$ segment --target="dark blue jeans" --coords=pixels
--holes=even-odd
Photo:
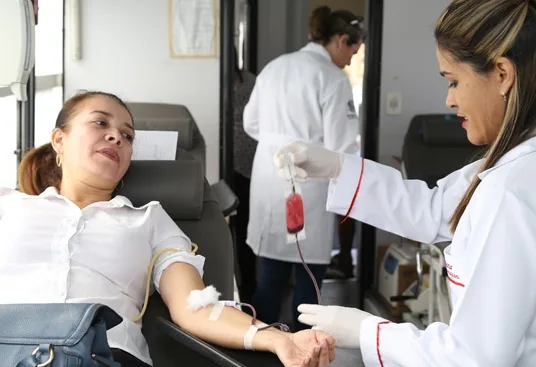
[[[256,310],[258,319],[268,324],[280,321],[279,319],[283,301],[293,269],[295,270],[295,285],[292,303],[293,331],[297,331],[306,329],[310,327],[297,321],[299,315],[297,308],[301,303],[318,304],[317,295],[312,280],[302,264],[282,261],[265,258],[260,258],[260,277],[253,299],[253,305]],[[324,278],[328,265],[308,264],[308,265],[320,288]]]

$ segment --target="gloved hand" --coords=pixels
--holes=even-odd
[[[320,330],[334,337],[336,341],[336,347],[345,348],[360,348],[360,335],[361,325],[364,320],[372,315],[364,311],[354,308],[350,308],[338,306],[326,306],[307,304],[302,304],[297,308],[301,314],[297,319],[302,323],[312,326],[314,330]]]
[[[280,177],[287,178],[283,167],[284,161],[282,158],[285,154],[290,153],[295,165],[296,175],[295,179],[299,182],[305,182],[309,177],[314,178],[323,178],[334,179],[338,177],[342,168],[343,158],[342,154],[328,150],[322,147],[301,142],[294,142],[281,148],[274,156],[274,163]]]

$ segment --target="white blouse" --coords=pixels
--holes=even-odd
[[[158,291],[162,272],[172,263],[183,262],[193,265],[203,276],[204,257],[191,255],[191,241],[174,222],[158,202],[151,202],[141,207],[134,207],[126,197],[118,196],[107,202],[96,202],[82,209],[50,187],[38,196],[32,196],[10,189],[0,188],[0,304],[27,303],[100,303],[110,307],[125,319],[121,324],[108,331],[109,346],[124,350],[148,364],[152,364],[147,344],[141,332],[141,321],[135,323],[131,321],[141,310],[143,303],[149,264],[153,255],[161,249],[169,247],[185,250],[178,253],[164,252],[155,263],[152,282]]]

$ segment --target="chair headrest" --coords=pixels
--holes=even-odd
[[[124,185],[118,193],[126,197],[136,206],[142,206],[151,201],[158,201],[173,220],[197,220],[201,218],[203,207],[204,179],[203,168],[200,162],[196,160],[178,160],[176,161],[132,161],[129,169],[123,179]]]
[[[468,140],[466,131],[461,126],[462,119],[456,116],[448,115],[438,115],[434,118],[426,117],[422,121],[422,136],[424,144],[437,146],[441,145],[456,146],[470,146],[471,144]]]
[[[189,151],[194,148],[195,141],[197,130],[196,124],[191,114],[186,106],[175,104],[151,103],[137,103],[131,102],[127,104],[133,116],[135,128],[137,130],[168,131],[176,131],[179,133],[177,147]]]

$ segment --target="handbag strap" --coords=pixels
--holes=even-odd
[[[17,364],[16,367],[52,367],[55,357],[54,346],[50,344],[41,344],[33,351],[31,355],[26,357]],[[94,354],[91,356],[99,366],[106,367],[121,367],[121,364]]]

